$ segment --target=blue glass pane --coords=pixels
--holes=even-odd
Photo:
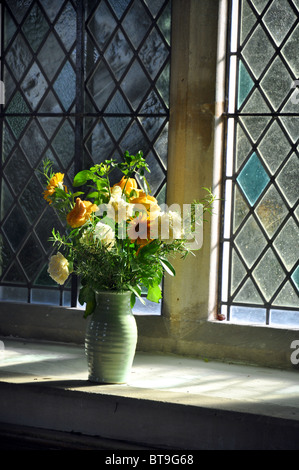
[[[76,85],[76,78],[75,73],[70,63],[67,61],[54,84],[54,88],[65,110],[69,109],[75,97]]]
[[[254,83],[247,71],[241,60],[239,63],[239,72],[238,93],[238,107],[240,107],[251,90],[254,84]]]
[[[255,152],[253,153],[238,176],[237,181],[250,204],[253,205],[257,200],[268,183],[270,179],[258,157]]]

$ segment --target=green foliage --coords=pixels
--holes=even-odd
[[[85,304],[85,316],[91,315],[96,305],[95,292],[104,290],[121,291],[131,291],[131,305],[133,306],[137,297],[143,302],[141,293],[146,289],[148,300],[158,303],[162,297],[161,286],[164,274],[175,276],[175,270],[170,261],[171,257],[178,255],[184,258],[188,255],[189,250],[185,239],[175,238],[166,242],[160,238],[142,240],[130,238],[127,229],[134,218],[138,216],[138,211],[122,220],[108,218],[108,210],[102,214],[94,209],[79,226],[71,226],[67,224],[65,232],[61,234],[53,229],[51,240],[63,253],[70,273],[73,272],[80,277],[81,285],[79,296],[79,304]],[[124,204],[132,209],[134,198],[143,192],[147,199],[150,189],[144,174],[150,170],[140,150],[135,156],[126,151],[121,162],[111,159],[95,165],[89,169],[78,172],[74,177],[73,188],[84,187],[85,191],[72,192],[60,182],[55,187],[52,194],[46,198],[58,212],[64,220],[68,214],[76,209],[76,199],[83,195],[82,200],[90,199],[95,207],[105,203],[108,209],[115,197],[110,182],[110,176],[113,171],[118,170],[123,174],[125,180],[118,203]],[[194,201],[191,206],[191,223],[193,230],[196,222],[195,208],[196,204],[202,204],[203,212],[210,212],[214,199],[211,191],[205,188],[207,194],[201,203]],[[49,188],[55,179],[55,175],[52,171],[51,161],[44,161],[43,173]],[[131,189],[127,191],[129,179],[137,176],[142,185],[142,189]],[[153,221],[148,213],[146,222],[150,225]]]

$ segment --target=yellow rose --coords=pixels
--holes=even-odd
[[[67,190],[66,186],[63,185],[64,174],[60,173],[55,173],[49,181],[47,188],[44,192],[44,199],[51,204],[52,202],[51,196],[54,194],[55,190],[56,187]]]
[[[113,187],[119,186],[123,191],[125,187],[125,194],[129,195],[133,189],[136,190],[138,186],[136,180],[133,178],[127,178],[124,176],[123,176],[119,183],[115,184]]]
[[[98,208],[96,205],[89,201],[83,201],[79,198],[77,198],[76,201],[75,207],[68,213],[66,218],[68,223],[72,228],[76,228],[81,226],[85,224],[90,217],[91,213],[96,211]]]
[[[48,268],[48,272],[52,279],[56,282],[61,285],[64,284],[70,273],[69,268],[69,263],[67,259],[59,252],[55,255],[51,256]]]
[[[156,199],[152,196],[148,195],[144,192],[140,190],[138,190],[138,195],[137,197],[133,197],[130,199],[130,203],[136,205],[143,206],[147,212],[150,218],[154,218],[158,216],[160,212],[160,208]]]

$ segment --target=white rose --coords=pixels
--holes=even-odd
[[[112,190],[110,199],[107,206],[107,217],[113,220],[117,223],[128,220],[133,214],[134,209],[134,205],[126,202],[125,198],[122,194],[122,190],[119,186],[115,186]]]
[[[64,284],[70,273],[69,268],[69,263],[67,259],[59,252],[55,255],[51,256],[48,268],[48,272],[52,279],[56,282],[61,285]]]
[[[115,233],[113,229],[108,225],[101,222],[98,222],[95,227],[93,234],[96,239],[100,240],[102,244],[108,247],[109,250],[114,245],[115,241]]]
[[[166,243],[171,243],[177,239],[181,239],[182,235],[182,220],[180,214],[173,211],[167,211],[169,212],[164,212],[159,215],[155,218],[151,224],[151,238],[158,238]]]

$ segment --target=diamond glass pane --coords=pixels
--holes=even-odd
[[[253,153],[239,174],[237,180],[247,199],[251,205],[254,205],[257,200],[260,196],[270,179],[261,162],[256,153]]]
[[[49,239],[52,228],[63,230],[61,222],[53,210],[43,199],[44,182],[41,175],[42,163],[45,158],[52,160],[54,172],[64,172],[65,184],[71,186],[75,171],[111,157],[121,161],[123,151],[137,152],[140,148],[151,167],[150,177],[154,196],[165,202],[169,108],[171,0],[156,0],[149,2],[142,0],[107,0],[76,2],[72,0],[11,0],[2,3],[3,27],[1,53],[6,102],[2,110],[1,131],[2,136],[0,232],[2,264],[0,274],[1,295],[3,299],[77,306],[76,287],[71,285],[71,279],[62,287],[53,282],[47,272],[48,259],[54,249]]]
[[[237,39],[237,47],[228,52],[228,63],[233,64],[232,56],[238,65],[229,72],[236,75],[228,80],[236,82],[235,111],[230,105],[228,114],[229,122],[236,122],[228,128],[230,147],[229,158],[233,158],[224,177],[224,185],[232,190],[225,193],[224,214],[225,230],[223,240],[223,256],[229,259],[229,265],[223,265],[224,279],[228,279],[226,291],[222,288],[221,311],[229,312],[227,318],[237,322],[280,325],[299,328],[299,269],[298,265],[299,243],[299,201],[298,106],[294,84],[298,76],[298,55],[296,51],[299,35],[299,3],[292,0],[241,0],[237,3],[240,14],[232,19],[233,34]]]

